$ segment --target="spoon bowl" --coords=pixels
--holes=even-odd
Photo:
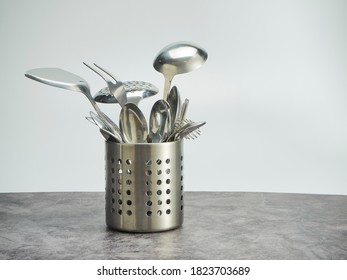
[[[162,99],[159,99],[153,106],[150,114],[149,125],[149,136],[152,142],[154,143],[158,143],[163,142],[163,141],[170,132],[171,130],[171,115],[169,103]]]
[[[142,112],[136,105],[131,103],[126,103],[122,108],[119,119],[120,128],[123,134],[124,140],[128,143],[143,143],[147,142],[148,132],[148,128],[146,120]]]

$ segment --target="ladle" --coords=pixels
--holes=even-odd
[[[172,79],[176,75],[190,72],[200,67],[206,61],[208,56],[206,51],[197,45],[193,43],[189,42],[177,42],[169,45],[163,48],[158,54],[153,62],[153,66],[156,70],[164,75],[165,80],[163,96],[163,100],[167,100],[167,96],[170,89]]]

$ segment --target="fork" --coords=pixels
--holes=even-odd
[[[96,73],[105,80],[111,93],[122,107],[127,103],[127,99],[126,95],[124,91],[124,86],[122,82],[120,81],[113,75],[108,71],[94,63],[94,66],[98,67],[96,68],[88,64],[84,62],[82,63]],[[96,69],[99,68],[100,70]]]
[[[175,123],[174,130],[168,136],[165,140],[166,142],[173,141],[179,137],[181,133],[187,129],[191,126],[196,126],[194,125],[198,124],[189,119],[185,119],[183,120],[179,120],[179,121]],[[199,126],[190,131],[185,135],[182,138],[192,139],[193,140],[197,138],[201,133],[201,131],[199,129],[200,126]]]
[[[174,139],[175,140],[181,139],[184,138],[191,139],[195,139],[199,136],[195,135],[194,136],[194,132],[200,128],[198,127],[200,127],[206,124],[206,122],[191,122],[179,129],[179,131],[175,134]]]

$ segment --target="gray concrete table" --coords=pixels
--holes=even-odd
[[[107,229],[104,220],[104,193],[22,193],[0,194],[0,259],[301,259],[347,259],[347,196],[263,193],[205,192],[185,192],[185,221],[183,227],[175,230],[159,233],[136,234],[117,232]]]

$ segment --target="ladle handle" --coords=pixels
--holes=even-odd
[[[173,77],[173,76],[169,77],[165,77],[165,82],[164,87],[163,98],[166,102],[168,98],[168,94],[170,90],[171,84]]]

